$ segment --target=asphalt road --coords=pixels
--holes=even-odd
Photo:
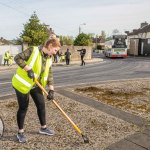
[[[150,58],[138,58],[130,57],[126,59],[104,59],[104,62],[92,63],[85,66],[74,65],[66,66],[54,66],[53,69],[54,74],[55,88],[63,88],[67,86],[79,86],[83,84],[96,84],[102,82],[113,80],[131,79],[140,78],[148,78],[150,75]],[[13,94],[15,92],[14,91],[11,85],[11,79],[13,75],[16,71],[12,69],[11,70],[3,71],[0,72],[0,97]]]

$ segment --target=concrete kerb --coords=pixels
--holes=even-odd
[[[100,62],[103,62],[103,59],[101,58],[93,58],[89,60],[85,60],[85,63],[88,64]],[[65,66],[66,64],[66,62],[59,62],[57,63],[53,63],[53,66]],[[70,65],[75,65],[79,64],[80,66],[81,62],[82,61],[70,61]]]
[[[5,65],[7,66],[1,65],[0,66],[0,72],[3,71],[5,71],[10,70],[18,67],[16,66],[18,65],[14,64],[10,66]]]

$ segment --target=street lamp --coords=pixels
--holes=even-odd
[[[81,32],[81,25],[86,25],[86,23],[82,23],[84,24],[80,24],[79,27],[79,35]]]
[[[134,39],[134,53],[133,51],[134,55],[134,59],[135,57],[136,45],[136,39]]]

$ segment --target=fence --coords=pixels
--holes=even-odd
[[[87,49],[86,50],[86,52],[85,59],[87,60],[91,59],[92,55],[92,47],[88,46],[62,46],[60,50],[60,52],[64,54],[66,51],[68,47],[71,53],[71,60],[74,60],[72,61],[76,60],[80,60],[80,52],[76,50],[79,50],[83,48]]]
[[[92,53],[92,47],[88,46],[62,46],[60,50],[60,52],[65,53],[68,47],[71,53],[71,60],[80,60],[80,52],[76,51],[81,49],[84,48],[86,49],[86,51],[85,59],[91,59]],[[22,51],[22,45],[4,45],[0,46],[0,65],[2,65],[4,61],[4,55],[6,51],[9,51],[11,56],[14,56]],[[14,61],[13,62],[14,64]]]

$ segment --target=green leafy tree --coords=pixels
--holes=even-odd
[[[21,38],[15,38],[17,39],[13,39],[12,41],[14,45],[21,45],[22,43],[22,42]]]
[[[92,45],[92,38],[90,34],[89,34],[82,33],[78,35],[74,41],[74,45],[77,46],[88,46]]]
[[[73,45],[73,37],[67,36],[61,36],[63,35],[59,36],[60,41],[62,45],[69,45],[67,46]]]
[[[23,41],[24,42],[28,43],[31,46],[37,46],[43,44],[48,37],[49,37],[49,33],[47,28],[45,24],[41,24],[39,19],[38,18],[35,12],[34,11],[33,16],[32,14],[29,20],[25,25],[24,23],[24,29],[21,34],[20,37]]]
[[[106,38],[106,41],[112,40],[112,36],[111,38],[110,36]]]

